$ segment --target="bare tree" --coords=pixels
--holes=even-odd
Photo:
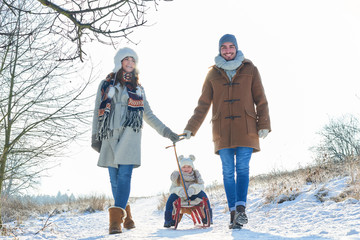
[[[157,4],[157,0],[51,0],[36,0],[42,4],[43,8],[35,12],[31,6],[23,10],[30,14],[49,14],[54,16],[50,32],[61,36],[69,40],[72,45],[76,44],[76,50],[70,51],[65,59],[69,59],[78,58],[83,59],[83,44],[89,41],[95,40],[102,43],[114,45],[118,44],[120,39],[127,39],[131,41],[128,37],[135,28],[146,25],[145,15],[150,6],[150,4],[156,8]],[[11,0],[3,0],[7,7],[15,11],[18,9]]]
[[[0,197],[4,194],[34,186],[44,170],[51,167],[50,158],[63,155],[67,146],[87,131],[88,121],[91,111],[86,108],[87,98],[82,96],[90,81],[80,78],[73,80],[74,75],[78,69],[75,68],[75,62],[67,61],[58,61],[62,56],[64,50],[69,49],[60,36],[49,34],[54,17],[47,14],[31,14],[23,10],[32,7],[36,12],[36,1],[12,1],[12,9],[0,3],[0,87]],[[0,228],[2,227],[1,212],[0,204]]]
[[[332,161],[336,163],[343,162],[351,158],[360,156],[360,125],[358,119],[351,115],[347,115],[338,119],[334,119],[330,120],[329,124],[325,125],[322,130],[319,134],[322,140],[320,144],[312,149],[317,153],[317,160],[325,161]]]

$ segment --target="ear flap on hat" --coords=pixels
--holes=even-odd
[[[179,161],[183,159],[185,157],[182,155],[181,154],[178,158]]]

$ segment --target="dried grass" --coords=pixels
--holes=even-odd
[[[162,193],[159,198],[159,202],[157,207],[158,208],[156,209],[160,211],[165,209],[166,203],[168,198],[170,194],[168,192],[167,194],[163,193]]]
[[[11,222],[15,222],[15,227],[9,227],[5,225],[1,228],[0,234],[4,236],[16,236],[15,233],[21,231],[20,227],[22,222],[30,218],[36,218],[40,216],[49,218],[47,222],[51,225],[51,218],[52,216],[66,212],[83,213],[87,212],[92,213],[98,211],[102,211],[106,208],[112,204],[112,200],[108,198],[104,195],[94,195],[80,197],[75,200],[61,203],[45,204],[40,204],[34,201],[29,198],[15,198],[7,199],[3,198],[1,199],[2,209],[2,218],[4,223]]]
[[[359,200],[360,192],[359,194],[360,186],[360,162],[359,158],[351,158],[341,163],[334,163],[329,161],[320,163],[302,168],[289,172],[288,171],[278,172],[274,171],[269,174],[252,177],[250,181],[250,186],[257,187],[261,186],[265,188],[264,195],[265,203],[280,203],[293,200],[301,193],[301,187],[304,185],[312,185],[316,186],[326,182],[337,177],[341,177],[350,176],[350,180],[346,189],[336,197],[330,199],[336,201],[343,201],[349,198],[353,198]],[[321,201],[325,201],[328,190],[324,189],[320,189],[316,197]]]
[[[292,171],[274,171],[268,174],[255,176],[250,178],[250,188],[260,188],[264,189],[265,204],[270,203],[280,203],[294,200],[301,192],[301,187],[306,184],[319,185],[337,177],[342,177],[349,176],[348,186],[337,196],[329,198],[328,193],[329,190],[323,187],[318,190],[316,196],[320,202],[331,200],[338,202],[351,198],[360,200],[360,158],[351,158],[342,163],[336,164],[328,161],[309,166]],[[79,197],[73,201],[55,204],[39,204],[26,198],[16,199],[1,199],[3,219],[4,223],[11,221],[17,223],[11,228],[4,226],[1,230],[0,234],[4,236],[14,236],[14,232],[18,232],[22,222],[31,217],[44,216],[51,216],[51,214],[59,214],[70,211],[79,213],[103,211],[113,204],[113,200],[101,195],[94,195]],[[205,191],[210,196],[224,191],[222,184],[215,181],[206,187]],[[159,198],[158,210],[164,210],[169,194],[164,193]],[[134,202],[136,198],[130,198],[129,203]]]

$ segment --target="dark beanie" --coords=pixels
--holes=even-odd
[[[226,42],[230,42],[234,44],[237,52],[238,50],[238,48],[237,41],[234,35],[230,34],[226,34],[222,36],[219,41],[219,54],[221,51],[221,46]]]

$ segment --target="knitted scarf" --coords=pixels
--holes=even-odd
[[[184,180],[185,185],[187,189],[190,185],[195,183],[199,183],[198,178],[198,174],[200,173],[196,170],[194,170],[190,173],[186,173],[184,172],[182,173]],[[176,180],[177,185],[180,186],[181,186],[181,184],[180,173],[178,177]]]
[[[236,54],[236,56],[233,60],[227,61],[223,58],[220,54],[215,57],[215,63],[218,67],[228,71],[235,70],[240,66],[245,58],[244,57],[244,53],[243,55],[242,51],[238,50]]]
[[[236,70],[242,63],[244,59],[245,59],[243,54],[242,51],[238,50],[236,55],[235,59],[228,61],[225,60],[220,54],[215,57],[215,64],[220,68],[224,69],[231,82],[232,80],[232,79],[236,72]]]
[[[128,73],[124,72],[122,79],[123,83],[127,89],[128,94],[129,96],[128,103],[128,107],[126,115],[126,119],[123,125],[124,129],[126,127],[131,127],[135,132],[139,132],[142,127],[144,107],[143,98],[140,87],[138,87],[138,91],[135,87],[134,89],[132,82],[131,84],[132,73]]]
[[[141,96],[141,90],[137,91],[136,90],[131,83],[132,73],[124,73],[121,80],[122,84],[126,86],[129,97],[128,102],[128,107],[125,121],[123,125],[123,129],[128,126],[132,128],[136,132],[140,131],[142,127],[142,122],[144,107],[142,94]],[[115,78],[115,73],[110,73],[106,78],[101,87],[101,101],[98,112],[98,131],[97,140],[101,141],[110,137],[111,137],[113,132],[110,128],[110,122],[111,104],[112,98],[108,96],[110,88],[114,86]]]
[[[108,95],[110,87],[113,87],[114,83],[114,79],[115,73],[110,73],[106,78],[101,87],[101,101],[98,112],[98,129],[97,140],[101,141],[106,138],[107,138],[111,135],[112,131],[111,132],[109,128],[110,122],[111,103],[111,99]]]

